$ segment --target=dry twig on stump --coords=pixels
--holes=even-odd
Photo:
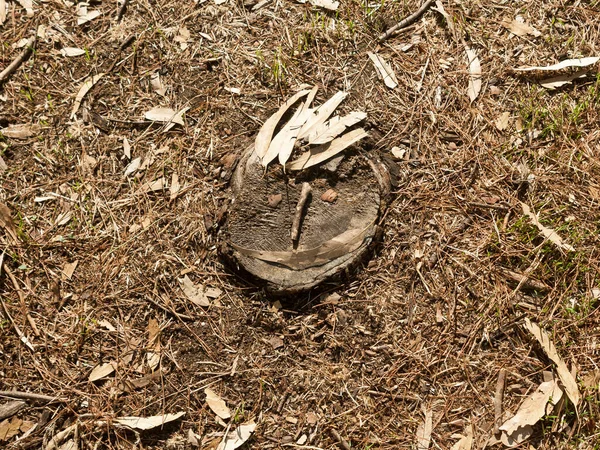
[[[298,240],[300,231],[300,226],[304,207],[309,196],[311,192],[311,188],[309,183],[304,182],[302,188],[298,202],[296,208],[294,219],[292,224],[291,237],[294,243]]]

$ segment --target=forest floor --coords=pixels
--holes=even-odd
[[[554,409],[542,407],[521,449],[598,448],[600,411],[600,266],[600,78],[597,64],[588,66],[555,90],[542,85],[540,80],[579,70],[516,72],[519,66],[548,66],[566,59],[600,56],[600,3],[596,1],[443,1],[396,34],[378,43],[379,34],[420,8],[417,0],[372,2],[342,0],[336,11],[294,1],[131,0],[123,10],[115,1],[93,2],[87,7],[64,0],[35,1],[29,15],[20,2],[0,0],[1,70],[31,46],[32,52],[0,84],[0,448],[21,449],[234,448],[235,439],[222,443],[225,434],[242,429],[246,449],[302,449],[505,448],[493,439],[498,426],[514,415],[525,399],[556,374],[566,394],[564,363],[574,377],[580,398],[576,406],[571,388]],[[252,142],[265,119],[304,85],[319,85],[319,103],[341,90],[350,94],[340,109],[366,111],[370,138],[364,148],[395,160],[399,181],[384,219],[384,238],[371,259],[345,280],[304,295],[276,299],[224,265],[218,252],[231,195],[228,179],[238,154]],[[393,68],[399,84],[391,90],[379,76],[367,52],[380,54]],[[562,367],[524,326],[526,318],[543,328],[556,347]],[[146,120],[146,113],[159,105],[182,113],[176,126]],[[192,282],[206,298],[193,304],[182,288]]]

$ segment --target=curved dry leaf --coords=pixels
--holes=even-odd
[[[142,430],[147,430],[155,428],[176,420],[184,416],[185,412],[182,411],[178,413],[147,417],[122,417],[116,418],[113,422],[133,429]]]
[[[290,170],[301,170],[321,163],[331,158],[368,135],[368,134],[364,129],[360,128],[355,130],[351,131],[327,144],[315,148],[305,153],[296,160],[285,167]]]
[[[159,122],[171,122],[179,124],[184,126],[183,117],[179,116],[177,112],[171,108],[167,107],[162,107],[158,106],[153,108],[145,113],[145,119],[152,121]]]
[[[580,393],[575,379],[567,367],[564,361],[557,352],[556,348],[546,332],[542,330],[539,326],[528,319],[525,319],[525,327],[536,339],[538,341],[549,358],[556,364],[558,376],[565,388],[565,392],[573,404],[576,410],[580,399]]]
[[[83,55],[87,52],[86,51],[82,49],[74,47],[65,47],[60,50],[61,55],[65,57],[75,57]]]
[[[600,57],[587,57],[583,58],[571,59],[564,60],[559,63],[553,65],[547,66],[535,66],[516,68],[513,70],[518,71],[555,71],[571,67],[585,67],[596,63],[600,61]]]
[[[368,115],[364,112],[351,112],[351,113],[343,117],[336,116],[327,122],[315,129],[308,137],[309,144],[316,145],[328,143],[341,134],[348,128],[365,119]]]
[[[141,164],[141,158],[137,157],[130,162],[126,168],[124,174],[125,178],[134,173],[140,168]]]
[[[18,243],[17,230],[12,217],[10,210],[6,204],[0,202],[0,229],[4,228],[7,234],[14,242],[16,244]]]
[[[562,394],[560,388],[557,384],[556,380],[551,380],[540,384],[535,392],[528,396],[522,403],[515,415],[500,426],[499,430],[504,431],[509,436],[523,426],[536,424],[540,419],[546,415],[546,407],[551,398],[555,402]]]
[[[540,223],[537,217],[525,203],[521,202],[522,209],[524,214],[529,217],[533,224],[538,228],[542,235],[554,244],[559,248],[568,251],[575,251],[574,247],[568,244],[564,243],[562,239],[555,230],[550,228],[546,227]]]
[[[572,74],[564,74],[553,77],[546,79],[540,81],[540,85],[546,88],[551,90],[556,89],[564,85],[572,82],[573,80],[586,77],[590,69],[584,68]]]
[[[78,11],[77,23],[79,26],[91,21],[98,17],[102,14],[102,12],[98,10],[87,11],[87,7],[80,7]]]
[[[238,425],[235,430],[225,435],[223,439],[218,446],[216,450],[234,450],[242,446],[250,437],[254,431],[256,427],[255,421],[250,421],[250,422]]]
[[[450,450],[471,450],[473,443],[473,427],[470,423],[466,428],[466,435],[461,437],[460,440],[453,445]]]
[[[71,119],[75,118],[75,116],[81,105],[82,100],[88,92],[106,73],[99,73],[99,74],[88,77],[82,84],[76,96],[75,100],[71,114]]]
[[[278,110],[278,111],[271,116],[265,121],[255,139],[255,151],[258,157],[262,159],[266,154],[272,139],[273,133],[282,117],[289,108],[301,98],[309,94],[310,90],[301,90],[285,102]]]
[[[88,378],[88,381],[92,382],[100,380],[114,373],[117,367],[117,363],[113,361],[107,363],[98,365],[93,369]]]
[[[373,63],[380,77],[388,88],[393,89],[398,86],[398,82],[394,71],[390,64],[380,55],[369,52],[367,54]]]
[[[513,433],[509,435],[505,432],[502,433],[500,440],[504,445],[511,448],[516,447],[529,438],[533,433],[533,428],[530,424],[517,429]]]
[[[219,417],[224,420],[231,418],[231,413],[224,400],[210,388],[206,388],[204,391],[206,395],[206,402],[210,409]]]
[[[433,412],[432,408],[428,408],[425,412],[424,422],[419,425],[416,432],[417,444],[417,450],[428,450],[430,445],[431,439],[431,434],[433,430]]]
[[[325,242],[318,247],[308,249],[301,247],[293,251],[268,251],[247,249],[233,244],[231,244],[234,249],[244,255],[256,258],[265,261],[280,264],[295,270],[305,269],[305,268],[323,265],[338,257],[342,256],[355,250],[361,246],[371,226],[364,229],[351,229]]]
[[[474,50],[466,46],[465,47],[465,51],[467,55],[468,66],[469,74],[469,78],[468,95],[472,103],[476,98],[477,98],[481,90],[482,84],[482,72],[480,63],[479,59]]]
[[[150,77],[151,85],[154,91],[155,92],[161,96],[165,96],[166,92],[166,87],[163,85],[159,72],[154,72]]]
[[[314,110],[300,131],[297,139],[304,139],[315,129],[327,121],[327,120],[339,105],[349,94],[346,92],[339,91],[323,104]]]
[[[192,303],[202,307],[210,306],[210,301],[205,294],[203,287],[195,285],[186,274],[184,278],[179,280],[182,286],[184,293]]]

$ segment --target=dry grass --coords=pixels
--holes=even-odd
[[[553,92],[541,88],[534,79],[514,76],[511,67],[549,64],[568,57],[600,55],[600,5],[596,2],[443,2],[454,19],[455,33],[434,10],[376,50],[394,65],[400,84],[393,92],[380,82],[365,52],[377,49],[377,35],[418,8],[418,1],[370,3],[343,1],[337,14],[277,0],[254,12],[249,5],[206,2],[132,0],[117,25],[115,1],[93,5],[104,14],[87,25],[76,27],[75,7],[57,1],[37,4],[33,19],[14,3],[0,33],[3,68],[22,51],[11,46],[43,24],[46,28],[32,55],[1,88],[1,124],[38,124],[42,130],[26,140],[0,137],[0,154],[9,168],[0,173],[0,201],[9,206],[19,241],[0,235],[4,255],[0,294],[12,321],[2,312],[0,388],[57,396],[65,401],[50,403],[32,401],[17,415],[39,425],[25,440],[8,442],[9,448],[39,448],[59,432],[76,423],[79,448],[184,448],[189,428],[204,438],[223,430],[205,404],[204,387],[213,387],[235,412],[235,422],[254,418],[259,425],[247,448],[290,448],[305,433],[309,438],[304,448],[343,448],[336,435],[356,449],[414,448],[424,409],[433,409],[432,448],[450,448],[469,423],[474,425],[476,448],[482,448],[493,431],[495,386],[500,368],[508,371],[504,410],[512,413],[552,365],[519,324],[527,316],[547,329],[569,366],[574,365],[580,381],[597,372],[600,338],[598,293],[600,200],[598,118],[600,78],[593,75]],[[392,147],[409,141],[410,153],[398,164],[400,183],[386,218],[386,237],[371,262],[343,286],[328,285],[323,292],[282,300],[283,307],[224,267],[218,257],[219,234],[229,199],[227,184],[233,157],[249,144],[265,118],[302,83],[319,84],[321,101],[342,88],[352,93],[344,108],[367,111],[373,150],[387,155]],[[599,391],[587,388],[577,419],[569,406],[537,425],[531,443],[536,448],[598,448]],[[96,422],[120,416],[143,416],[186,411],[184,420],[138,436],[112,425],[100,426]],[[168,131],[143,121],[144,112],[159,104],[177,109],[187,106],[186,125]],[[481,97],[471,104],[466,94],[468,78],[463,39],[478,53],[484,71]],[[543,238],[523,215],[518,201],[526,203],[576,250],[564,253]],[[187,301],[177,280],[187,273],[194,282],[223,290],[208,309]],[[161,369],[151,377],[147,364],[149,320],[156,319],[161,329]],[[69,118],[77,89],[87,76],[108,71],[87,96],[75,120]],[[541,36],[512,37],[500,23],[519,14],[541,32]],[[123,139],[130,141],[132,157],[150,161],[144,171],[124,179]],[[87,381],[93,366],[119,360],[117,372],[99,383]],[[176,174],[181,190],[145,192],[143,184],[163,177],[169,185]],[[542,290],[516,281],[504,269],[526,275],[545,285]],[[149,81],[158,71],[167,90],[165,99],[154,92]],[[84,56],[65,58],[58,51],[65,46],[86,49]],[[494,124],[504,110],[510,113],[509,128],[500,132]],[[34,343],[32,352],[19,340],[14,324]],[[181,26],[190,32],[187,48],[176,40]],[[63,274],[65,264],[78,261],[71,279]],[[51,193],[58,194],[54,200],[37,201]],[[129,384],[143,378],[142,388]]]

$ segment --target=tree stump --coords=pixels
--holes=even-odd
[[[369,251],[379,232],[380,221],[391,186],[389,173],[386,166],[377,158],[366,153],[362,154],[351,148],[346,151],[343,156],[299,172],[284,173],[282,165],[273,164],[265,171],[252,145],[243,154],[232,176],[233,199],[225,229],[225,255],[237,266],[263,282],[268,290],[275,293],[290,294],[310,289],[325,281],[338,275],[359,262]],[[297,241],[292,240],[292,230],[301,191],[304,183],[310,184],[311,192],[301,212]]]

